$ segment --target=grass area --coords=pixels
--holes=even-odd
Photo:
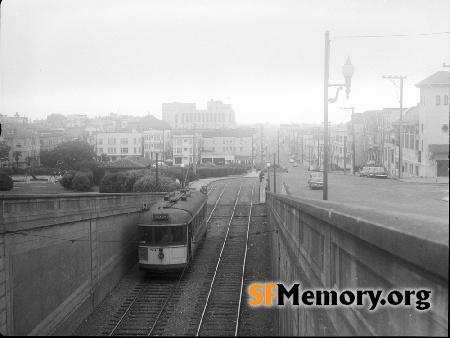
[[[28,194],[60,194],[81,193],[76,191],[64,189],[59,183],[54,184],[54,183],[31,182],[29,183],[20,183],[14,182],[14,188],[10,191],[0,191],[1,196],[11,195]],[[94,186],[91,190],[91,192],[98,192],[99,188],[98,186]]]

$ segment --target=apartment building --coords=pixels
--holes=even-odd
[[[144,150],[144,157],[151,159],[156,159],[156,155],[158,154],[158,159],[162,161],[165,160],[168,152],[168,150],[172,148],[171,134],[170,130],[166,131],[162,130],[148,130],[143,132]]]
[[[174,165],[188,165],[193,163],[194,145],[194,134],[180,134],[178,135],[172,135],[172,141],[173,153]],[[196,152],[196,162],[198,163],[201,159],[199,152],[201,141],[201,132],[196,132],[195,142],[196,146],[195,148]]]
[[[33,126],[25,123],[16,123],[2,126],[2,134],[4,142],[11,147],[8,158],[10,165],[18,166],[20,168],[24,168],[27,166],[25,161],[29,157],[36,159],[36,164],[39,164],[39,156],[40,148],[39,135]]]
[[[105,156],[111,161],[115,161],[121,158],[132,155],[137,156],[143,156],[143,142],[142,133],[140,133],[135,130],[131,130],[130,132],[110,133],[99,133],[87,139],[89,143],[94,146],[94,151],[97,156],[97,160],[104,160]]]
[[[215,129],[231,129],[236,127],[235,117],[235,113],[230,104],[225,104],[220,101],[211,100],[207,102],[207,110],[196,110],[196,103],[181,103],[177,102],[171,103],[162,103],[162,119],[168,123],[172,128],[177,129],[187,130],[195,128],[200,130]]]
[[[211,131],[206,131],[202,133],[202,138],[201,159],[202,163],[210,162],[216,164],[228,164],[232,163],[247,164],[252,164],[255,153],[255,149],[254,142],[257,137],[252,135],[256,132],[252,130],[213,130]]]
[[[449,177],[449,111],[450,77],[450,72],[446,71],[439,71],[423,80],[416,85],[420,90],[419,119],[419,148],[421,161],[419,167],[419,176],[432,178]]]

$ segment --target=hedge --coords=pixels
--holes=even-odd
[[[14,184],[12,179],[8,174],[4,172],[0,172],[0,191],[9,191],[13,189]]]
[[[92,172],[80,171],[78,171],[73,178],[72,183],[72,189],[76,191],[81,191],[83,192],[90,191],[93,185],[93,176]]]
[[[113,173],[105,175],[100,181],[99,186],[99,192],[102,193],[117,193],[122,192],[122,187],[125,182],[127,177],[126,173],[120,172],[118,173]]]
[[[76,173],[76,171],[72,170],[70,170],[66,173],[65,173],[63,177],[59,181],[61,186],[68,190],[72,190],[72,186],[73,178],[75,177]]]
[[[147,175],[141,178],[134,184],[133,189],[134,192],[168,192],[176,190],[180,188],[180,185],[175,182],[173,178],[163,176],[158,178],[158,185],[156,185],[156,179],[155,175],[151,174],[152,175]]]

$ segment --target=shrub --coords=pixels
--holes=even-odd
[[[93,185],[93,176],[92,172],[88,171],[78,171],[73,178],[72,183],[72,189],[76,191],[90,191]]]
[[[68,170],[70,171],[66,172],[59,182],[60,182],[61,186],[68,190],[71,190],[72,188],[73,179],[76,174],[76,172],[72,170]]]
[[[152,192],[155,187],[156,180],[154,175],[148,175],[143,177],[136,181],[133,187],[133,191],[136,192]]]
[[[103,168],[99,168],[99,162],[93,161],[82,161],[77,163],[73,166],[75,170],[81,170],[85,171],[86,170],[90,170],[93,174],[93,183],[94,185],[98,185],[100,184],[100,180],[105,176],[105,171]]]
[[[133,187],[136,181],[137,181],[141,178],[147,175],[150,175],[150,171],[142,170],[134,170],[126,172],[126,177],[125,181],[122,185],[120,191],[120,192],[127,193],[133,192]]]
[[[168,192],[176,190],[180,188],[180,185],[175,182],[174,178],[170,177],[163,176],[159,177],[159,184],[160,185],[156,186],[156,179],[152,172],[152,175],[147,175],[137,180],[133,187],[133,192]]]
[[[100,181],[99,188],[99,192],[102,193],[116,193],[121,192],[123,184],[125,183],[127,177],[125,173],[120,172],[118,173],[113,173],[105,175]]]
[[[56,174],[60,171],[59,170],[58,168],[40,167],[34,167],[33,170],[36,176],[37,175],[53,175],[55,172]]]
[[[13,189],[13,185],[14,185],[12,178],[6,173],[5,172],[1,172],[0,175],[0,191],[9,191]]]
[[[24,175],[26,172],[27,171],[23,168],[12,167],[13,173],[16,175]]]
[[[0,172],[3,172],[9,175],[10,176],[14,174],[14,173],[13,169],[12,169],[8,167],[4,167],[6,168],[2,168],[1,167]]]

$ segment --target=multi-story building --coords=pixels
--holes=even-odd
[[[9,159],[9,163],[22,168],[27,167],[26,162],[27,158],[35,158],[35,164],[39,164],[39,158],[38,156],[40,151],[39,136],[35,128],[26,128],[27,124],[18,123],[16,124],[2,126],[2,135],[5,143],[10,146]]]
[[[182,134],[180,135],[172,135],[172,141],[173,153],[174,165],[188,165],[193,163],[194,145],[194,134]],[[196,154],[196,162],[198,163],[200,160],[199,151],[201,143],[201,136],[200,132],[196,132],[195,142],[196,146],[195,148]]]
[[[166,131],[162,130],[148,130],[143,132],[144,150],[144,154],[145,158],[156,159],[156,154],[158,154],[158,160],[162,161],[166,159],[167,151],[169,149],[172,147],[171,134],[170,130]]]
[[[402,174],[408,173],[412,176],[418,176],[418,165],[420,161],[420,156],[418,150],[418,129],[419,113],[418,106],[413,106],[405,111],[405,112],[402,116],[403,135],[402,158]],[[390,175],[394,176],[398,175],[399,163],[399,136],[398,132],[399,128],[399,110],[390,116],[398,118],[391,123],[391,128],[388,136],[383,145],[384,149],[383,156],[383,164]]]
[[[432,178],[449,177],[449,105],[450,83],[450,72],[446,71],[439,71],[415,85],[420,89],[419,122],[419,147],[420,155],[419,176]]]
[[[330,131],[330,163],[332,170],[347,170],[351,169],[351,147],[348,147],[348,129],[347,125],[338,125],[332,127]]]
[[[135,129],[130,132],[110,133],[101,133],[94,135],[88,139],[89,143],[94,146],[94,151],[97,156],[97,160],[102,161],[106,157],[111,161],[116,161],[116,160],[130,155],[137,156],[143,156],[143,144],[142,133],[137,132]]]
[[[255,154],[254,141],[256,137],[253,137],[254,131],[250,130],[215,130],[211,131],[206,131],[202,133],[201,163],[205,163],[210,162],[216,164],[224,163],[225,164],[235,163],[246,164],[252,164]]]
[[[56,146],[64,142],[64,135],[63,131],[59,130],[51,130],[41,129],[43,130],[38,130],[39,138],[40,151],[45,150],[52,150],[56,148]]]
[[[180,103],[176,102],[172,103],[162,103],[162,119],[168,123],[172,128],[186,130],[195,128],[198,129],[231,129],[236,127],[235,117],[235,113],[230,104],[224,104],[224,102],[211,100],[207,102],[207,110],[196,110],[196,103]]]

